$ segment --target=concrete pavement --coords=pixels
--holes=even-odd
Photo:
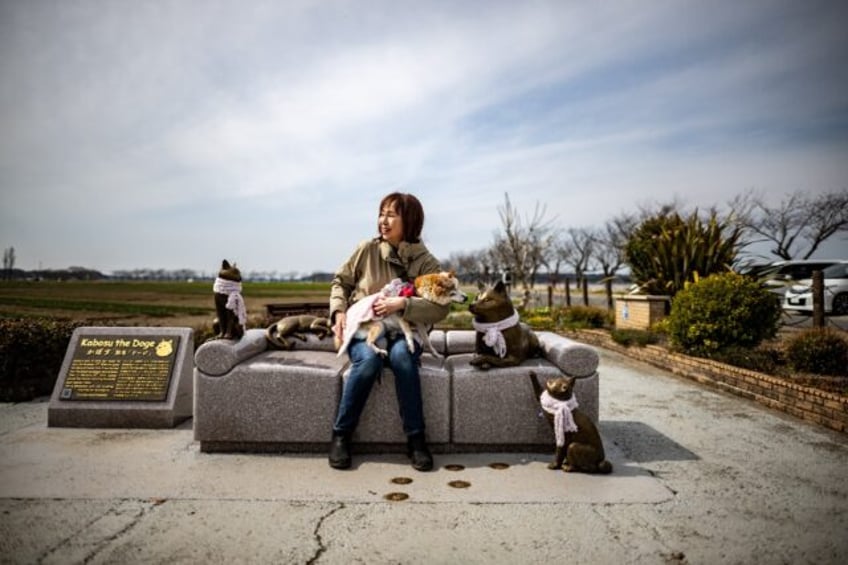
[[[547,471],[547,454],[486,454],[436,455],[437,471],[417,474],[400,455],[356,457],[353,471],[340,472],[329,469],[323,456],[203,454],[193,442],[190,423],[175,430],[91,430],[46,428],[46,401],[0,406],[0,563],[536,563],[569,560],[586,563],[848,563],[848,437],[763,408],[746,400],[715,392],[617,354],[601,350],[601,431],[615,473],[605,477]]]

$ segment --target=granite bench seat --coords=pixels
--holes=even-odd
[[[240,341],[214,340],[201,345],[195,353],[194,393],[194,435],[202,451],[311,452],[326,450],[343,384],[350,370],[347,355],[337,356],[331,339],[308,335],[306,342],[297,341],[293,351],[269,350],[263,329],[250,329]],[[576,377],[575,392],[581,409],[598,423],[598,354],[592,347],[549,332],[537,332],[544,351],[543,357],[529,359],[517,367],[480,370],[469,363],[474,351],[475,334],[474,330],[433,330],[429,337],[442,358],[425,352],[421,359],[421,378],[427,438],[434,452],[480,451],[550,451],[553,446],[553,433],[543,417],[527,376],[533,370],[540,382],[564,374]],[[406,447],[394,389],[394,374],[386,368],[381,381],[374,386],[353,439],[357,451],[397,451]]]

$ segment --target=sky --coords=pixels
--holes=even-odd
[[[506,196],[523,217],[540,205],[555,228],[598,228],[614,216],[672,198],[690,207],[720,206],[751,189],[776,205],[795,190],[815,194],[848,189],[848,2],[811,0],[621,1],[190,0],[129,2],[118,0],[1,0],[0,5],[0,248],[15,247],[16,267],[26,269],[80,266],[108,272],[139,268],[190,269],[213,273],[225,257],[249,272],[307,273],[336,270],[360,241],[376,235],[377,206],[383,195],[397,190],[417,195],[425,207],[424,243],[440,259],[492,245]],[[828,254],[848,258],[845,239]]]

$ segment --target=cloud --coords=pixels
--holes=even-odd
[[[0,243],[26,240],[27,256],[62,265],[69,256],[77,263],[106,269],[154,263],[201,268],[226,250],[260,269],[282,264],[299,271],[334,268],[358,239],[373,233],[373,208],[381,195],[398,187],[422,195],[429,215],[425,233],[441,255],[486,246],[498,224],[497,208],[506,192],[524,210],[541,201],[566,225],[600,224],[620,210],[677,193],[693,203],[708,203],[757,185],[776,195],[799,188],[836,189],[845,177],[848,118],[844,97],[848,40],[840,28],[848,10],[841,3],[751,2],[644,2],[640,3],[502,2],[423,3],[417,2],[253,2],[149,2],[127,6],[98,1],[5,3],[0,7],[0,187]],[[60,245],[31,227],[34,221],[65,234]],[[295,244],[275,233],[310,233]],[[222,222],[233,232],[227,238],[219,233]],[[269,253],[268,241],[286,241]],[[127,242],[120,250],[109,248],[112,241]]]

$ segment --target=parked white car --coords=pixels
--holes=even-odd
[[[787,261],[779,261],[766,265],[758,265],[751,268],[745,273],[760,280],[766,288],[782,296],[787,288],[794,284],[799,284],[799,281],[811,278],[813,271],[824,269],[839,262],[838,260],[791,260]]]
[[[824,312],[834,315],[848,315],[848,261],[840,261],[822,270],[824,281],[824,299],[823,304]],[[812,278],[799,281],[788,288],[785,293],[783,306],[784,310],[811,313],[813,309],[812,286]]]

